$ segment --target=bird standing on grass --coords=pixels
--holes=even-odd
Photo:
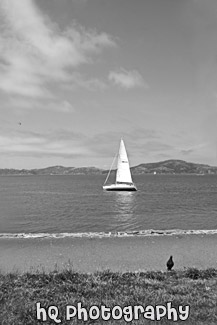
[[[169,261],[168,259],[166,266],[167,264],[167,269],[168,271],[172,270],[172,269],[174,265],[173,258],[174,257],[170,256]]]

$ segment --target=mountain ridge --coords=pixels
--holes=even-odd
[[[217,167],[206,164],[201,164],[197,163],[187,162],[183,160],[173,159],[162,161],[151,163],[144,163],[134,166],[130,168],[132,175],[149,174],[196,174],[200,175],[209,174],[217,174]],[[11,176],[16,175],[20,176],[43,175],[95,175],[104,174],[108,173],[108,170],[98,168],[94,167],[66,167],[59,165],[36,169],[10,169],[6,168],[4,169],[0,169],[0,176]],[[114,173],[115,169],[110,172]]]

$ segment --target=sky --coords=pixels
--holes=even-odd
[[[118,150],[120,139],[124,139],[131,166],[170,159],[181,159],[186,161],[217,166],[217,0],[52,0],[0,0],[0,168],[40,168],[57,165],[77,167],[92,166],[108,169]]]

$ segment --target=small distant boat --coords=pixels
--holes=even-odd
[[[116,180],[115,184],[107,185],[105,185],[109,177],[111,170],[111,168],[103,185],[103,189],[109,191],[137,191],[137,189],[135,185],[132,180],[127,153],[125,147],[124,142],[121,138],[118,156],[117,170],[116,175]]]

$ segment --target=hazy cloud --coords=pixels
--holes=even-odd
[[[49,110],[58,112],[67,113],[73,112],[76,110],[73,106],[69,101],[65,100],[58,100],[56,99],[55,101],[42,99],[35,101],[31,98],[22,97],[18,96],[15,96],[8,99],[4,106],[9,108],[12,107],[18,109],[32,110],[33,109]]]
[[[184,155],[188,155],[194,152],[200,151],[205,147],[207,146],[207,143],[198,143],[200,144],[192,145],[190,148],[186,149],[181,149],[180,152]]]
[[[48,157],[55,156],[69,158],[76,156],[87,156],[91,154],[90,150],[84,145],[84,141],[86,138],[84,135],[66,130],[57,130],[54,132],[40,133],[29,131],[14,131],[7,134],[0,134],[0,150],[2,155],[32,156],[43,157]]]
[[[81,74],[76,72],[71,76],[71,79],[70,83],[61,85],[63,89],[72,90],[79,88],[83,88],[91,91],[104,90],[107,88],[107,84],[101,80],[100,80],[96,78],[88,78]]]
[[[73,82],[72,73],[69,69],[72,69],[83,63],[91,62],[90,54],[94,53],[98,53],[105,47],[110,47],[116,44],[109,35],[105,33],[98,33],[92,30],[87,30],[77,24],[73,24],[69,29],[62,32],[49,19],[40,12],[33,0],[22,0],[21,2],[16,0],[1,0],[0,3],[0,62],[0,89],[7,93],[17,94],[30,97],[52,97],[52,95],[48,90],[48,81]]]
[[[108,77],[109,81],[116,85],[126,89],[130,89],[139,87],[143,87],[147,88],[147,84],[145,82],[143,78],[138,71],[134,70],[130,71],[128,71],[124,69],[120,69],[119,71],[112,71],[110,72]]]
[[[49,101],[49,103],[42,103],[39,105],[37,105],[37,107],[43,109],[43,110],[46,109],[58,112],[67,113],[74,112],[75,110],[76,109],[72,106],[73,105],[66,100],[62,100],[64,101],[53,101],[55,102]]]
[[[146,147],[152,147],[154,151],[162,149],[167,149],[171,147],[154,140],[144,143],[144,139],[157,139],[160,137],[156,131],[151,129],[147,129],[137,128],[138,129],[133,129],[128,132],[119,131],[115,132],[107,132],[99,133],[94,136],[90,138],[87,138],[85,142],[88,148],[91,148],[91,150],[101,157],[113,157],[118,151],[119,146],[119,142],[121,138],[127,142],[127,149],[130,149],[130,153],[136,152],[137,156],[140,152],[144,152],[144,145],[146,151]]]
[[[165,151],[171,150],[174,150],[174,147],[165,143],[164,143],[157,141],[149,141],[140,146],[144,149],[143,150],[150,152]]]
[[[181,150],[181,153],[184,155],[188,155],[194,152],[194,150],[193,149],[190,149],[186,150]]]

